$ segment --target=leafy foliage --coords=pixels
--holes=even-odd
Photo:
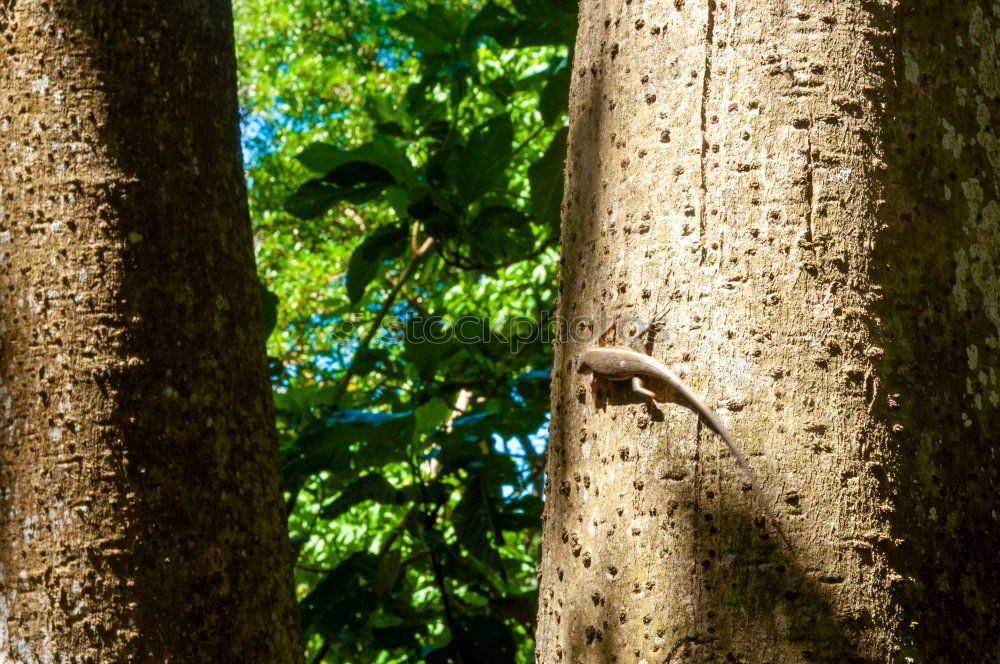
[[[396,4],[382,0],[302,0],[289,4],[237,0],[245,146],[271,362],[303,624],[313,662],[529,662],[537,601],[536,570],[551,351],[544,334],[552,307],[566,143],[565,116],[576,8],[574,0],[458,0]]]

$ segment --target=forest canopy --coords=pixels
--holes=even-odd
[[[441,662],[460,654],[463,662],[532,662],[551,348],[566,135],[566,108],[577,14],[573,0],[390,2],[379,0],[303,0],[293,3],[238,0],[236,10],[243,142],[269,350],[300,611],[311,662]]]

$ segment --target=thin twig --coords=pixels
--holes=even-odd
[[[368,331],[353,355],[352,360],[339,384],[335,394],[334,403],[338,403],[346,392],[351,380],[355,375],[357,359],[367,349],[377,333],[385,317],[391,309],[407,281],[412,277],[420,263],[434,244],[434,238],[429,237],[416,250],[411,260],[404,270],[383,304],[381,309],[371,323]]]
[[[496,271],[539,256],[556,243],[553,239],[544,243],[528,254],[512,258],[506,261],[498,263],[482,263],[473,260],[456,252],[449,256],[442,245],[437,245],[438,252],[444,262],[452,267],[463,270]]]
[[[533,133],[526,138],[524,142],[523,142],[516,147],[512,153],[512,157],[514,156],[529,143],[542,131],[546,128],[545,125],[540,125]]]
[[[323,660],[330,650],[332,646],[332,642],[328,640],[325,640],[317,652],[316,656],[311,660],[311,664],[320,664]]]
[[[300,570],[313,573],[328,574],[335,572],[337,568],[327,568],[325,567],[296,563],[293,568]]]

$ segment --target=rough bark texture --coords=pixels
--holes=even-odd
[[[983,1],[900,3],[885,1],[583,0],[573,79],[560,305],[570,339],[557,349],[537,649],[540,662],[925,662],[998,661],[998,467],[1000,319],[1000,64],[1000,4]],[[595,402],[572,362],[599,331],[616,318],[622,326],[665,311],[666,337],[653,354],[683,374],[729,424],[762,480],[764,501],[755,501],[722,443],[684,406],[668,399],[656,409],[617,386]]]
[[[301,655],[264,353],[251,236],[240,160],[231,10],[227,1],[3,0],[0,4],[0,519],[0,661],[18,662],[297,662]]]

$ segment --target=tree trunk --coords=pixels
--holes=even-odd
[[[537,650],[539,662],[923,662],[994,661],[998,659],[997,436],[1000,425],[1000,181],[999,5],[982,2],[770,2],[763,0],[583,0],[572,87],[560,309],[567,339],[556,350]],[[667,326],[652,354],[683,376],[725,420],[761,481],[761,496],[755,496],[719,438],[670,394],[656,406],[616,385],[595,401],[573,361],[615,319],[620,342],[632,321],[662,312]]]
[[[281,496],[271,400],[265,372],[261,317],[239,148],[231,13],[228,1],[6,1],[0,4],[0,407],[0,661],[23,662],[298,662],[302,658]]]

